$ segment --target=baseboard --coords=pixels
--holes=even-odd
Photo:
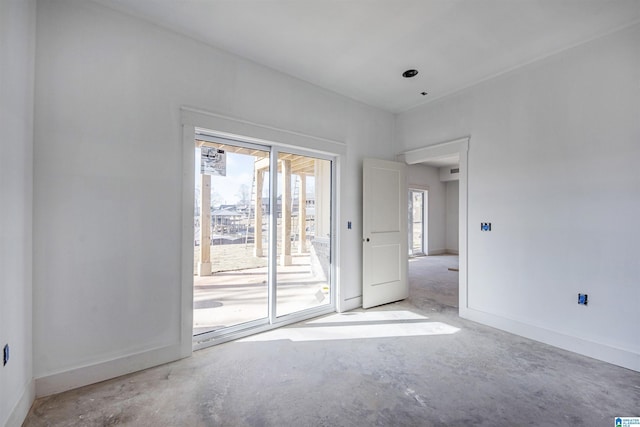
[[[28,413],[35,398],[35,381],[31,380],[25,385],[23,393],[6,420],[4,427],[18,427],[22,425]]]
[[[508,332],[579,354],[629,369],[640,372],[640,354],[632,351],[586,340],[554,331],[469,308],[461,308],[459,313],[460,317]]]
[[[347,299],[342,301],[339,305],[337,311],[340,313],[349,311],[362,307],[362,296],[359,296],[350,298]]]
[[[444,249],[429,249],[427,255],[431,256],[434,255],[440,255],[445,254],[448,252]]]
[[[459,251],[455,249],[446,249],[446,254],[457,255],[459,255]]]
[[[35,379],[35,395],[40,397],[62,392],[87,385],[115,378],[124,375],[177,360],[181,358],[180,345],[176,344],[121,357],[100,363],[85,366],[54,374],[41,377]]]

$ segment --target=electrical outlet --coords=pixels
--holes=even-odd
[[[3,366],[6,366],[9,360],[9,346],[7,343],[4,347],[3,352]]]
[[[586,294],[580,294],[579,292],[578,297],[578,304],[581,305],[587,305],[588,303],[588,295]]]

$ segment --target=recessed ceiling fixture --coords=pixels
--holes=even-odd
[[[421,92],[422,97],[423,96],[425,96],[429,93],[425,91]]]
[[[418,73],[418,71],[414,69],[410,69],[403,72],[402,76],[406,78],[411,78],[417,75]]]

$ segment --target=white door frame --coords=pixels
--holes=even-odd
[[[468,309],[468,190],[468,153],[470,136],[462,138],[407,151],[399,155],[398,159],[405,162],[410,165],[446,158],[449,158],[454,155],[459,155],[460,172],[459,179],[459,314],[462,316]]]

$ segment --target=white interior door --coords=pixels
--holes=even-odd
[[[407,204],[406,165],[402,163],[373,159],[364,159],[363,174],[363,309],[404,299],[408,296],[408,282],[407,278],[408,260],[407,221]]]

